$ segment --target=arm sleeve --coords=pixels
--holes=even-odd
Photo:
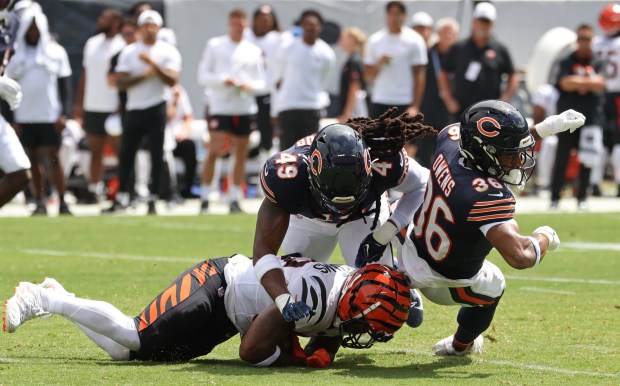
[[[414,160],[409,157],[408,162],[409,166],[406,175],[401,184],[395,187],[394,189],[403,193],[403,195],[399,200],[394,211],[389,219],[393,221],[400,230],[413,221],[413,217],[416,211],[423,202],[425,192],[428,180],[430,175],[430,171],[420,165]]]
[[[504,65],[503,72],[509,75],[513,74],[515,71],[514,65],[510,54],[507,48],[506,47],[502,47],[502,54],[504,58]]]
[[[482,230],[485,225],[492,224],[497,225],[497,224],[510,221],[514,218],[515,210],[515,198],[510,194],[503,194],[503,197],[497,196],[500,191],[492,191],[475,203],[470,210],[468,214],[467,221],[472,225],[476,225]]]
[[[250,84],[252,88],[252,93],[256,95],[260,95],[268,90],[265,71],[265,66],[263,58],[260,52],[259,53],[252,69],[252,75]]]
[[[70,114],[71,103],[72,97],[71,76],[67,76],[63,77],[58,77],[58,88],[61,107],[61,114],[65,116],[69,116]]]
[[[169,55],[167,55],[165,60],[162,64],[162,69],[172,70],[180,72],[182,67],[182,59],[180,53],[175,47],[171,46],[169,48]]]
[[[126,46],[126,48],[122,50],[119,54],[116,65],[115,72],[119,72],[130,73],[131,69],[129,61],[128,49]]]
[[[213,41],[209,40],[206,45],[203,54],[201,61],[198,67],[198,72],[197,76],[199,84],[204,87],[224,87],[224,77],[220,74],[216,73],[214,68],[215,64],[215,61],[213,45]]]

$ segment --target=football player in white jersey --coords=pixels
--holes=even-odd
[[[606,120],[606,132],[609,136],[607,141],[611,146],[611,161],[614,171],[614,176],[615,182],[618,186],[618,197],[620,197],[620,4],[615,3],[607,5],[603,8],[599,16],[599,25],[604,34],[603,36],[596,36],[593,41],[592,48],[595,53],[605,60],[606,108],[605,106]],[[602,180],[603,170],[596,170],[592,170],[593,177]],[[603,162],[600,169],[604,168]]]
[[[159,295],[135,318],[128,317],[109,303],[79,298],[68,292],[55,280],[47,278],[40,286],[22,281],[15,290],[15,294],[5,305],[4,330],[11,333],[27,321],[40,316],[58,314],[72,321],[93,341],[116,360],[128,360],[183,361],[207,354],[215,347],[240,332],[242,336],[239,353],[242,359],[257,366],[294,365],[313,367],[326,367],[331,364],[339,347],[368,348],[376,342],[387,342],[406,320],[410,302],[409,289],[402,274],[387,266],[372,264],[358,270],[344,265],[325,264],[309,259],[286,256],[279,259],[291,296],[311,308],[311,314],[295,322],[286,321],[254,274],[252,260],[242,255],[227,257],[203,261],[187,270]],[[312,337],[304,351],[299,344],[298,335]]]
[[[8,202],[29,183],[31,177],[30,172],[31,164],[14,130],[1,114],[0,116],[0,170],[5,174],[0,180],[0,208]],[[0,9],[0,98],[6,102],[11,110],[15,110],[20,104],[22,97],[21,86],[14,80],[2,75],[9,59],[18,23],[17,18],[11,10],[13,2],[5,1]]]

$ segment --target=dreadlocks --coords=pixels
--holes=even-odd
[[[372,160],[391,157],[403,149],[406,142],[414,139],[437,134],[437,131],[432,127],[423,124],[424,115],[419,113],[412,117],[406,112],[396,117],[390,117],[397,111],[397,107],[392,107],[378,118],[374,119],[366,117],[350,118],[346,124],[351,127],[359,133],[369,148],[370,156]],[[361,204],[357,209],[354,214],[347,219],[340,221],[337,226],[339,227],[345,223],[361,216],[366,222],[365,217],[373,213],[375,215],[373,223],[371,227],[371,231],[375,229],[378,223],[381,206],[381,197],[373,181],[369,188],[373,190],[376,198],[375,205],[375,209],[363,212]]]
[[[396,117],[390,117],[397,111],[397,107],[392,107],[378,118],[374,119],[366,117],[361,117],[350,119],[346,124],[351,127],[359,133],[369,148],[371,159],[384,158],[392,156],[402,149],[407,141],[418,138],[431,135],[436,135],[437,131],[432,127],[423,124],[424,115],[419,113],[412,117],[406,112]]]

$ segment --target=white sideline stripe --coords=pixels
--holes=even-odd
[[[178,262],[198,262],[201,258],[199,257],[195,259],[178,257],[180,258],[161,256],[147,256],[123,254],[74,251],[46,250],[47,249],[17,249],[18,251],[29,254],[35,254],[53,256],[80,256],[107,259],[118,259],[142,261]],[[620,281],[601,280],[591,279],[557,278],[539,277],[529,277],[505,275],[505,278],[514,280],[550,282],[569,283],[579,283],[605,285],[620,285]]]
[[[561,247],[565,247],[570,249],[585,250],[595,250],[616,251],[620,251],[620,243],[603,243],[581,242],[569,242],[565,243],[561,243]]]
[[[579,375],[597,377],[620,378],[620,373],[605,373],[576,370],[565,369],[547,366],[499,360],[490,360],[481,358],[478,356],[473,355],[466,357],[473,361],[483,363],[502,366],[507,366],[524,369],[567,375]],[[403,348],[403,349],[374,348],[375,351],[379,351],[395,353],[401,353],[403,352],[416,355],[435,356],[434,354],[427,351],[416,350]],[[456,357],[453,359],[457,360],[460,359]]]
[[[551,293],[555,294],[559,294],[572,295],[577,294],[573,291],[554,290],[536,287],[520,287],[519,290],[535,292]]]
[[[117,259],[141,261],[175,262],[199,262],[200,258],[179,258],[159,256],[145,256],[121,254],[103,253],[85,252],[75,251],[73,252],[67,251],[49,250],[39,249],[18,249],[18,251],[29,254],[37,255],[60,256],[79,256],[103,259]]]
[[[513,276],[509,275],[505,275],[505,278],[513,280],[536,281],[547,282],[570,283],[598,284],[601,285],[620,285],[620,281],[601,280],[593,279],[586,279],[564,278],[535,277]]]

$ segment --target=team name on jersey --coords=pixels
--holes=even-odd
[[[456,184],[450,171],[449,166],[443,154],[439,154],[436,158],[432,166],[432,170],[436,180],[440,188],[443,192],[446,197],[449,197],[452,191]]]

